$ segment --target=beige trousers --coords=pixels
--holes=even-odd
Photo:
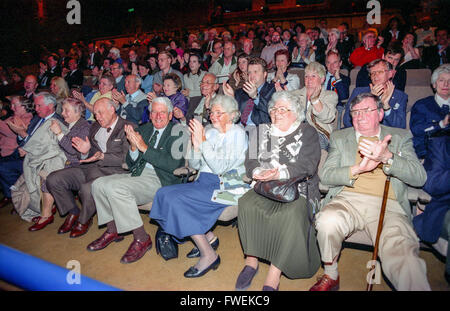
[[[397,201],[388,199],[382,232],[380,238],[378,255],[381,261],[383,272],[397,290],[431,290],[426,275],[426,264],[419,256],[419,241],[405,212]],[[322,261],[329,264],[340,253],[343,240],[358,230],[364,230],[371,239],[373,244],[375,243],[382,198],[374,196],[355,193],[347,191],[342,191],[316,215],[317,238],[321,254]]]

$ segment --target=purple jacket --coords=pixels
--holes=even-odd
[[[167,97],[171,100],[171,101],[174,108],[176,107],[180,109],[183,113],[185,116],[188,109],[189,102],[187,98],[180,92],[179,91],[174,94]],[[177,123],[181,122],[179,120],[174,117],[173,117],[172,121]]]

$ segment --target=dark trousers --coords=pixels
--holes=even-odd
[[[23,158],[20,157],[16,149],[11,155],[4,157],[0,157],[0,186],[5,197],[11,198],[11,193],[10,188],[17,180],[23,172]]]
[[[74,192],[77,192],[82,205],[79,218],[80,223],[84,224],[95,214],[96,210],[95,203],[91,191],[91,187],[92,183],[96,178],[109,175],[97,168],[91,166],[89,167],[77,167],[67,168],[53,172],[47,178],[46,184],[49,191],[54,198],[58,209],[61,215],[65,215],[70,211],[78,208],[75,201]],[[115,172],[111,172],[112,175]]]

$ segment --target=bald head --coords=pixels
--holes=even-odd
[[[101,127],[106,128],[111,127],[112,124],[116,121],[117,117],[114,101],[108,98],[101,98],[95,102],[94,105],[94,114],[97,121],[100,125]]]
[[[32,93],[34,93],[36,90],[38,85],[37,78],[33,75],[27,75],[24,81],[24,87],[26,91],[27,94]]]

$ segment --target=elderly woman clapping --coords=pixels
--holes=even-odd
[[[197,247],[188,254],[188,258],[201,257],[196,265],[189,268],[183,275],[188,278],[200,277],[212,269],[217,269],[220,263],[220,258],[215,251],[219,244],[218,239],[210,230],[224,209],[230,205],[236,205],[238,199],[249,188],[242,180],[245,174],[244,161],[248,143],[246,133],[240,125],[234,124],[239,118],[239,111],[237,101],[232,97],[217,94],[210,104],[210,116],[212,127],[205,130],[200,122],[195,119],[190,121],[189,128],[191,135],[192,147],[189,165],[199,171],[197,180],[191,183],[164,187],[157,192],[153,202],[150,217],[157,221],[163,230],[177,239],[191,237]]]
[[[338,95],[333,91],[328,91],[323,89],[323,85],[326,75],[326,70],[324,66],[316,62],[311,62],[305,69],[305,87],[299,90],[292,91],[292,94],[298,97],[299,104],[306,113],[306,119],[310,125],[316,128],[319,134],[321,149],[328,150],[329,140],[330,135],[333,129],[333,125],[336,115],[336,106],[338,102]]]
[[[308,64],[315,61],[315,53],[313,47],[312,49],[311,40],[306,33],[302,33],[296,38],[297,46],[293,49],[292,56],[292,66],[297,67],[304,68]]]
[[[245,162],[246,174],[254,180],[263,182],[277,180],[281,182],[294,178],[304,178],[309,177],[309,181],[299,183],[298,190],[300,195],[297,200],[287,203],[278,202],[251,190],[239,199],[238,220],[239,234],[245,256],[245,265],[238,277],[236,284],[236,290],[245,290],[250,286],[253,278],[258,270],[258,258],[270,261],[270,267],[262,290],[278,290],[281,272],[290,278],[308,278],[315,274],[320,265],[319,253],[316,244],[315,232],[311,225],[313,212],[318,206],[320,198],[317,171],[321,153],[317,131],[304,120],[304,112],[298,107],[296,97],[287,91],[282,91],[274,94],[268,106],[272,124],[259,124],[257,136],[250,133],[250,137],[258,137],[256,153],[252,155],[253,148],[249,149]],[[254,142],[250,139],[250,146],[255,146]]]
[[[64,152],[67,159],[64,168],[78,166],[80,163],[81,153],[72,146],[72,138],[77,137],[85,140],[89,133],[90,125],[87,120],[81,117],[85,107],[81,101],[73,98],[66,98],[62,103],[62,115],[65,121],[68,125],[69,130],[65,135],[63,132],[60,125],[56,120],[53,119],[49,129],[57,139],[59,146]],[[41,187],[43,199],[43,202],[40,216],[33,218],[34,225],[29,228],[29,231],[35,231],[43,229],[49,224],[53,222],[54,218],[51,210],[54,202],[54,198],[48,190],[44,179]]]

